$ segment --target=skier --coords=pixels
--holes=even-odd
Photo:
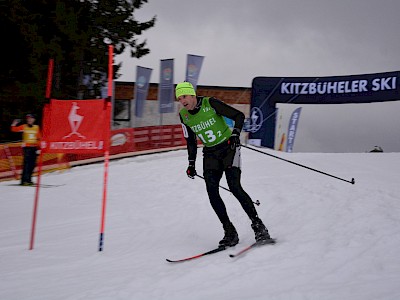
[[[21,121],[17,119],[12,122],[11,127],[11,132],[23,132],[22,137],[23,145],[22,143],[24,157],[23,164],[23,168],[21,180],[20,184],[26,186],[33,185],[32,178],[32,174],[36,165],[36,161],[39,144],[41,137],[40,127],[34,124],[36,119],[35,115],[31,114],[26,114],[26,123],[19,126],[16,125]]]
[[[251,226],[255,233],[256,242],[266,241],[271,239],[267,229],[258,215],[252,200],[248,194],[242,189],[241,182],[240,133],[242,129],[245,117],[243,113],[213,97],[197,97],[193,86],[189,81],[177,84],[175,92],[177,99],[183,107],[179,113],[184,135],[187,145],[189,165],[186,172],[189,178],[194,179],[197,174],[195,166],[197,154],[197,136],[203,144],[203,170],[206,187],[210,202],[224,229],[224,237],[219,243],[219,247],[227,247],[234,246],[240,241],[237,232],[230,220],[224,203],[219,193],[219,183],[224,172],[230,190],[237,199],[252,222]],[[234,121],[234,130],[230,130],[223,117],[226,117]]]

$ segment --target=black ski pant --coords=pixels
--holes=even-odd
[[[24,147],[23,150],[24,157],[23,166],[23,170],[21,179],[21,183],[25,183],[32,182],[32,176],[34,169],[36,165],[37,151],[37,147]]]
[[[241,182],[240,155],[240,149],[231,150],[229,146],[221,149],[216,149],[216,151],[210,151],[210,149],[203,149],[204,158],[203,163],[204,176],[208,195],[212,207],[223,225],[230,223],[229,217],[227,213],[226,207],[219,193],[219,184],[224,172],[231,193],[235,196],[252,222],[258,218],[258,215],[252,200],[242,187]]]

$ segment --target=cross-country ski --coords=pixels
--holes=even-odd
[[[207,255],[213,254],[219,252],[226,250],[226,247],[218,247],[214,249],[203,253],[188,257],[181,259],[172,260],[170,259],[165,259],[169,262],[173,262],[171,263],[178,262],[182,262],[191,260],[206,256]]]
[[[234,258],[235,258],[243,254],[251,249],[264,245],[272,245],[276,243],[276,240],[274,239],[269,239],[262,241],[258,241],[244,248],[238,252],[234,254],[229,254],[229,257]]]

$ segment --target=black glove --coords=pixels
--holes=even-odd
[[[233,129],[232,133],[228,141],[228,143],[233,151],[236,147],[240,147],[240,133],[239,129],[235,128],[236,129]]]
[[[197,174],[195,167],[195,161],[189,160],[189,165],[187,169],[186,173],[189,178],[194,179],[194,178]]]

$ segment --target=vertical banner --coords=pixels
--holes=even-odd
[[[153,69],[137,66],[135,89],[134,97],[136,101],[135,110],[135,116],[137,117],[141,117],[143,116],[144,104],[147,97],[149,85],[150,78],[152,70]]]
[[[187,57],[187,61],[186,74],[185,81],[190,82],[196,90],[198,80],[204,57],[190,54],[188,54]]]
[[[158,94],[159,104],[159,110],[160,114],[166,113],[170,113],[174,111],[174,75],[173,77],[174,69],[174,59],[167,59],[161,60],[160,73],[160,81]]]
[[[301,107],[298,107],[298,108],[294,110],[290,118],[288,127],[287,142],[286,151],[290,153],[293,151],[293,147],[296,133],[298,123],[300,116],[301,111]]]

